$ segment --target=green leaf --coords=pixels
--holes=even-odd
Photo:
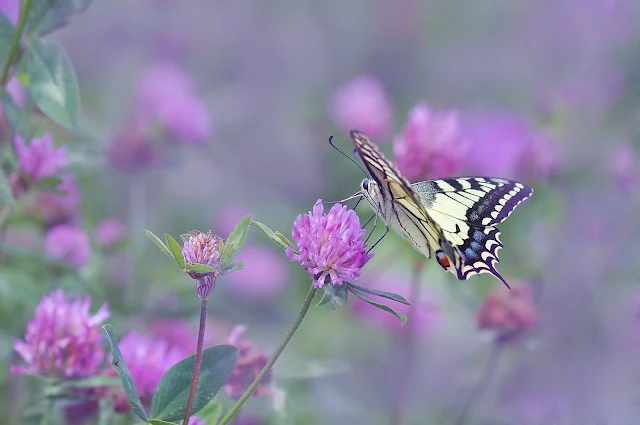
[[[175,425],[175,423],[173,422],[169,422],[161,420],[156,419],[152,419],[147,423],[154,425]]]
[[[168,421],[180,420],[184,415],[191,383],[195,359],[194,354],[173,366],[163,375],[154,394],[152,403],[151,414],[153,418]],[[238,351],[236,347],[229,345],[220,345],[208,348],[203,351],[201,368],[193,406],[193,413],[197,412],[207,404],[218,392],[232,373],[238,357]]]
[[[5,204],[9,206],[13,206],[15,202],[11,188],[8,181],[7,177],[2,169],[0,169],[0,201]]]
[[[116,386],[121,382],[119,378],[108,376],[95,376],[89,378],[74,380],[65,381],[68,386],[76,388],[91,388],[95,387]]]
[[[348,363],[342,360],[325,358],[326,359],[312,359],[282,364],[274,368],[273,373],[274,377],[278,380],[283,379],[311,379],[346,373],[352,370],[352,366]]]
[[[249,226],[251,222],[252,215],[248,215],[241,219],[227,238],[224,244],[233,244],[229,251],[221,260],[220,267],[224,267],[231,263],[232,261],[237,255],[247,239]]]
[[[242,262],[235,262],[237,263],[232,263],[221,269],[220,268],[220,273],[221,275],[225,275],[230,273],[234,271],[240,270],[244,268],[244,263]]]
[[[215,269],[209,265],[197,263],[188,263],[184,265],[184,269],[190,271],[201,274],[206,274],[215,271]]]
[[[5,89],[0,90],[0,103],[5,118],[11,129],[18,131],[20,127],[21,121],[21,112],[19,107],[14,101],[10,93]]]
[[[322,298],[316,306],[327,310],[334,311],[336,307],[335,305],[346,306],[348,299],[348,293],[346,285],[339,285],[326,284],[322,286],[324,293]]]
[[[28,43],[25,58],[27,64],[28,82],[27,87],[39,109],[52,120],[68,129],[73,129],[76,124],[79,108],[79,90],[76,76],[72,66],[66,54],[58,43],[44,44],[36,39],[30,39]]]
[[[260,222],[252,221],[251,224],[261,230],[264,234],[283,248],[287,248],[289,246],[283,240],[278,237],[274,231],[273,231],[267,226]],[[297,254],[297,250],[294,246],[294,250]]]
[[[51,176],[39,180],[35,182],[34,187],[41,191],[53,193],[58,194],[64,194],[66,193],[58,189],[58,187],[62,181],[60,177],[55,176]]]
[[[15,31],[15,26],[4,13],[0,13],[0,57],[4,62],[8,58],[11,45],[13,40],[13,36]]]
[[[169,249],[172,254],[172,256],[180,268],[181,269],[185,269],[185,263],[180,244],[169,234],[165,234],[166,243]]]
[[[234,246],[233,243],[226,243],[222,242],[220,252],[220,257],[223,258],[227,256],[231,251],[231,250],[233,247]]]
[[[162,252],[163,252],[170,258],[174,259],[173,255],[172,253],[164,243],[155,235],[150,231],[146,229],[144,231],[149,238],[160,248]]]
[[[118,346],[113,327],[107,324],[102,327],[109,341],[111,347],[113,359],[112,360],[112,365],[116,371],[121,380],[125,394],[133,412],[141,419],[148,422],[148,418],[145,412],[129,371]]]
[[[377,302],[372,299],[351,286],[348,286],[348,289],[357,297],[375,307],[388,312],[392,314],[396,317],[401,321],[402,325],[406,324],[407,318],[404,314],[399,312],[392,308],[383,304]]]
[[[207,425],[217,425],[218,420],[222,413],[222,408],[223,408],[221,403],[210,403],[198,412],[197,411],[197,416],[206,422]]]
[[[398,302],[407,305],[411,304],[403,297],[397,294],[392,293],[378,290],[372,288],[366,287],[351,283],[346,283],[346,285],[350,286],[362,292],[378,296]]]
[[[32,0],[32,5],[28,17],[28,33],[43,36],[51,33],[58,29],[62,28],[68,24],[71,17],[85,10],[91,4],[92,0]]]
[[[285,236],[285,235],[278,231],[275,231],[275,236],[279,238],[283,243],[297,250],[297,249],[296,245]]]

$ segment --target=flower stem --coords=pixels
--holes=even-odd
[[[27,19],[29,11],[31,7],[31,0],[20,0],[20,10],[18,22],[14,35],[8,56],[5,61],[2,69],[2,73],[0,77],[0,86],[4,89],[9,79],[9,71],[15,60],[19,50],[20,43]]]
[[[317,289],[311,285],[309,291],[307,294],[300,311],[295,320],[285,335],[284,339],[276,349],[272,356],[256,378],[225,416],[221,420],[217,425],[224,425],[228,423],[252,394],[273,366],[284,349],[289,342],[300,325],[306,314],[316,294]]]
[[[408,318],[406,328],[402,335],[402,340],[401,342],[403,346],[401,366],[399,373],[399,381],[391,410],[390,425],[400,425],[403,421],[403,414],[405,402],[405,398],[409,387],[413,370],[415,344],[416,310],[419,306],[420,280],[425,262],[421,259],[414,262],[413,276],[409,298],[410,306],[408,313]]]
[[[191,385],[184,417],[183,421],[183,425],[187,425],[189,421],[197,387],[201,364],[202,360],[204,340],[206,322],[207,312],[207,298],[200,298],[200,319],[196,353]]]
[[[53,414],[53,405],[54,401],[51,399],[47,401],[46,405],[46,409],[42,416],[40,424],[43,425],[49,425],[51,422],[51,418]]]
[[[455,423],[457,425],[463,425],[469,415],[476,404],[479,398],[483,395],[491,381],[495,373],[499,358],[502,350],[503,344],[496,342],[493,346],[489,361],[486,368],[483,376],[476,386],[475,386],[460,415]]]

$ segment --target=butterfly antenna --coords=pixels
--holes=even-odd
[[[359,203],[362,197],[362,196],[361,192],[357,192],[357,193],[353,195],[342,200],[334,201],[325,201],[321,202],[324,204],[328,204],[343,203],[350,200],[358,198],[358,201]]]
[[[341,154],[352,162],[368,177],[369,175],[362,166],[362,165],[349,156],[347,155],[335,145],[332,141],[332,140],[334,136],[332,134],[329,139],[329,144]]]

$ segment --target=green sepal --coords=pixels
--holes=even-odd
[[[180,269],[185,269],[185,263],[180,244],[169,234],[165,234],[166,245],[171,253],[172,258],[175,260]]]
[[[342,285],[325,284],[323,287],[324,293],[322,298],[316,306],[327,310],[334,311],[336,308],[336,304],[342,306],[346,306],[348,301],[348,293],[347,288],[344,284]]]
[[[251,215],[247,215],[241,220],[238,223],[225,241],[225,245],[230,244],[232,245],[228,252],[223,256],[221,258],[220,267],[223,268],[230,264],[240,251],[246,241],[248,235],[248,231],[252,217]]]
[[[286,248],[290,246],[289,244],[279,237],[278,237],[276,233],[267,226],[261,222],[251,221],[251,225],[259,229],[270,239],[278,244],[282,248]],[[296,246],[291,246],[296,254],[298,253]]]
[[[226,275],[234,271],[240,270],[244,268],[244,263],[242,262],[236,262],[228,265],[224,268],[220,269],[220,274],[222,275]]]
[[[163,252],[170,258],[175,260],[175,259],[172,253],[166,245],[154,234],[150,231],[146,229],[145,228],[144,232],[161,250]]]
[[[200,274],[206,274],[214,272],[215,270],[214,268],[208,265],[199,263],[188,263],[184,265],[184,270],[189,271]]]

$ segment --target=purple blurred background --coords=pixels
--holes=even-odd
[[[126,237],[126,242],[112,250],[95,250],[78,276],[55,284],[79,292],[87,280],[96,304],[109,301],[112,322],[121,336],[131,331],[158,336],[183,350],[194,351],[198,302],[191,284],[146,238],[142,229],[178,235],[192,229],[212,229],[224,237],[246,213],[288,236],[295,216],[310,210],[316,199],[339,201],[358,191],[362,173],[328,144],[329,135],[349,155],[348,129],[366,131],[412,180],[474,174],[517,179],[534,187],[536,193],[501,226],[504,248],[498,268],[512,285],[527,288],[523,295],[502,295],[499,281],[484,275],[460,282],[429,260],[418,284],[411,281],[417,254],[394,234],[381,241],[358,283],[400,293],[412,301],[408,326],[400,327],[391,316],[354,300],[334,313],[314,308],[274,369],[273,384],[287,396],[251,398],[242,416],[266,423],[343,424],[634,424],[640,417],[640,263],[640,68],[640,3],[631,0],[499,1],[477,3],[435,0],[268,3],[153,0],[95,2],[52,38],[63,44],[76,70],[81,90],[82,113],[77,134],[55,131],[55,143],[68,145],[68,170],[76,176],[81,192],[77,222],[104,247]],[[247,269],[219,279],[210,300],[210,342],[224,343],[235,324],[247,324],[246,336],[269,355],[296,314],[311,278],[254,228],[240,257]],[[0,314],[3,327],[1,361],[12,362],[11,340],[20,337],[41,295],[53,288],[30,282],[32,297],[24,297],[19,315]],[[39,253],[44,245],[41,233],[10,229],[8,239]],[[19,398],[15,376],[2,375],[0,412]],[[1,276],[0,294],[10,290],[10,282],[27,278]],[[363,204],[357,209],[364,223],[371,210]]]

